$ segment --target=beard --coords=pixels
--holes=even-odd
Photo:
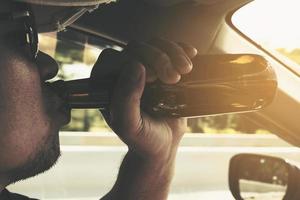
[[[57,161],[60,156],[60,151],[59,138],[58,131],[54,134],[50,134],[48,138],[45,138],[45,143],[39,146],[39,149],[37,149],[35,155],[30,156],[28,160],[22,165],[14,169],[10,170],[8,174],[10,182],[13,183],[32,177],[33,177],[46,171],[56,164]]]

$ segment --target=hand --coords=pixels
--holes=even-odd
[[[94,67],[98,70],[93,70],[92,75],[97,71],[106,74],[113,71],[116,66],[116,62],[109,65],[110,56],[113,57],[113,63],[117,60],[123,69],[121,74],[115,87],[111,103],[108,123],[112,129],[128,146],[130,150],[147,159],[161,159],[166,160],[176,151],[179,143],[185,131],[186,125],[186,119],[182,118],[154,118],[140,109],[140,100],[145,86],[145,82],[151,82],[157,79],[167,84],[176,84],[180,79],[182,74],[189,73],[192,69],[192,65],[191,58],[197,54],[197,50],[189,45],[171,42],[163,39],[158,38],[146,43],[131,42],[120,54],[113,51],[115,50],[107,50],[100,58],[101,60]]]

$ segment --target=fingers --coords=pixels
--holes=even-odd
[[[145,81],[145,69],[143,65],[137,62],[131,62],[122,73],[115,88],[111,104],[111,112],[110,125],[114,130],[122,139],[126,141],[126,137],[130,137],[132,133],[136,133],[140,127],[141,119],[140,104],[140,100],[144,89]]]
[[[145,43],[131,42],[127,47],[125,50],[126,53],[142,62],[145,66],[147,70],[147,80],[151,79],[150,80],[158,78],[162,81],[168,84],[172,84],[178,82],[180,79],[180,74],[173,68],[171,60],[169,56],[165,52],[158,48],[153,45],[152,45]]]
[[[192,69],[193,65],[192,64],[191,59],[197,55],[197,50],[193,47],[184,43],[177,43],[173,42],[160,38],[155,38],[146,43],[142,42],[130,42],[125,49],[121,52],[111,49],[105,49],[101,54],[91,73],[91,77],[97,77],[99,80],[101,77],[110,78],[117,77],[116,75],[120,73],[125,64],[134,60],[138,61],[143,64],[146,69],[146,82],[152,82],[158,79],[163,82],[167,84],[172,84],[176,83],[181,79],[181,75],[189,73]]]
[[[169,41],[159,38],[154,38],[156,39],[152,39],[150,42],[152,45],[157,47],[167,54],[171,61],[173,66],[179,74],[184,74],[189,73],[192,69],[192,63],[188,55],[182,47],[177,44],[173,42]]]
[[[190,45],[180,42],[178,42],[178,45],[180,45],[182,49],[183,49],[190,59],[195,57],[198,53],[197,49]]]
[[[187,74],[191,71],[193,66],[191,60],[197,53],[197,50],[191,46],[183,43],[175,43],[161,38],[153,39],[147,43],[137,42],[132,42],[124,49],[123,54],[129,58],[135,59],[141,62],[145,66],[147,71],[146,76],[147,83],[158,79],[167,84],[173,84],[178,82],[183,74]]]

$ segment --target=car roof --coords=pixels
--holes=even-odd
[[[85,16],[71,27],[73,27],[118,41],[125,43],[132,40],[147,40],[154,36],[158,36],[177,41],[186,42],[195,45],[200,53],[206,53],[209,49],[215,38],[218,32],[220,25],[224,23],[224,16],[230,12],[253,0],[212,0],[214,1],[203,0],[189,1],[183,0],[178,4],[172,6],[164,7],[151,4],[138,0],[121,0],[119,2],[101,6],[98,10]],[[166,0],[170,2],[175,0]]]

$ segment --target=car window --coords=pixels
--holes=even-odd
[[[59,65],[59,71],[56,77],[49,81],[64,80],[71,80],[89,78],[93,66],[96,62],[103,49],[110,48],[121,49],[121,48],[107,41],[99,39],[95,40],[93,37],[82,34],[78,32],[68,30],[60,33],[40,34],[39,37],[39,46],[40,50],[52,56],[56,60]],[[62,131],[105,131],[110,130],[102,118],[99,115],[99,111],[90,109],[83,109],[79,110],[72,110],[72,119],[70,124],[62,128]]]
[[[49,54],[59,63],[59,73],[52,81],[60,79],[69,80],[85,78],[89,77],[92,68],[102,50],[106,48],[113,48],[117,50],[122,50],[122,47],[117,45],[113,42],[72,30],[68,30],[57,34],[40,34],[40,50]],[[226,115],[213,116],[194,118],[188,120],[188,132],[195,133],[270,133],[263,125],[258,123],[254,120],[249,118],[246,114],[228,114]],[[85,131],[90,132],[109,131],[110,129],[101,117],[99,117],[99,111],[90,109],[88,110],[72,110],[72,118],[71,123],[62,129],[64,131]]]
[[[298,25],[298,21],[300,17],[299,9],[300,3],[299,1],[289,0],[278,0],[274,1],[262,0],[258,0],[250,3],[240,9],[233,15],[232,20],[233,23],[239,30],[265,50],[274,55],[289,67],[294,69],[294,71],[300,72],[300,29]]]

